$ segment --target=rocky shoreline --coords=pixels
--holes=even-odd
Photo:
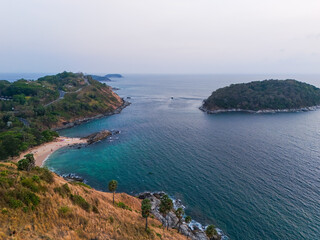
[[[90,117],[78,119],[72,122],[67,122],[63,123],[64,125],[59,127],[53,128],[50,130],[56,131],[64,129],[71,128],[75,126],[80,125],[87,122],[97,119],[104,118],[102,117],[110,116],[115,114],[119,114],[122,110],[131,104],[131,103],[123,99],[123,104],[112,112],[108,112],[104,114],[99,114],[93,117]]]
[[[306,107],[294,109],[263,109],[255,111],[254,110],[238,109],[225,109],[209,110],[207,109],[203,106],[199,107],[200,110],[209,114],[214,114],[232,112],[241,112],[257,114],[266,113],[280,113],[297,112],[301,112],[314,111],[320,108],[320,106],[316,106]]]
[[[167,193],[163,192],[145,192],[137,195],[136,196],[137,198],[142,199],[150,199],[151,205],[151,214],[157,219],[163,223],[167,223],[169,228],[177,228],[178,223],[179,221],[174,212],[175,211],[171,211],[167,214],[166,219],[159,211],[160,201],[161,197],[165,195]],[[207,240],[210,239],[206,236],[205,229],[201,229],[195,226],[192,227],[186,223],[185,224],[184,217],[181,225],[180,228],[181,235],[182,234],[193,240]],[[180,207],[184,208],[179,201],[176,201],[176,208]],[[217,235],[212,239],[217,240],[221,239],[222,235]]]

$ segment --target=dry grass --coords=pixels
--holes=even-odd
[[[93,189],[89,189],[83,186],[70,184],[62,178],[54,175],[54,183],[50,184],[43,181],[40,183],[44,190],[36,194],[40,197],[40,204],[33,209],[26,212],[21,208],[11,209],[5,202],[0,200],[0,240],[15,239],[19,240],[36,239],[63,239],[67,240],[86,239],[117,239],[121,240],[140,239],[186,239],[186,237],[179,234],[174,230],[167,231],[160,228],[161,223],[154,219],[149,219],[150,232],[146,233],[144,229],[145,222],[140,213],[141,204],[140,200],[124,193],[120,193],[116,194],[115,199],[124,203],[130,207],[132,211],[120,208],[112,204],[112,194],[97,191]],[[68,193],[63,196],[53,189],[58,188],[67,183],[72,194],[82,196],[90,205],[91,209],[89,212],[83,209],[72,201],[68,195]],[[9,167],[13,168],[10,172],[18,173],[14,164],[7,163],[0,166],[0,173]],[[19,180],[22,175],[31,177],[36,174],[34,170],[32,173],[19,172],[19,176],[16,175],[15,184],[19,184]],[[11,189],[4,189],[0,187],[0,196]],[[96,206],[99,213],[92,212],[92,206]]]

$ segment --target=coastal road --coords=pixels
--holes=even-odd
[[[75,93],[79,92],[84,88],[87,86],[90,86],[91,85],[87,78],[86,77],[82,77],[83,80],[85,81],[86,85],[73,92],[66,92],[62,90],[59,90],[59,98],[43,106],[46,107],[54,103],[59,101],[60,100],[64,98],[65,94],[70,93],[74,93],[75,91]]]
[[[59,98],[43,106],[46,107],[64,98],[64,97],[67,92],[63,91],[64,90],[59,90]]]

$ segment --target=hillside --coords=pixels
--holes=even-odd
[[[201,109],[210,113],[233,110],[257,111],[270,110],[297,110],[316,106],[320,104],[320,89],[312,85],[294,80],[266,80],[262,81],[257,81],[248,83],[234,84],[227,87],[221,88],[213,92],[211,96],[203,102]]]
[[[161,228],[161,223],[157,220],[149,216],[149,225],[150,231],[145,232],[145,220],[141,215],[141,200],[123,193],[116,193],[115,197],[116,205],[112,205],[112,194],[97,191],[82,183],[71,183],[45,169],[37,167],[29,172],[23,171],[18,171],[16,165],[12,163],[0,163],[0,240],[19,239],[62,239],[66,240],[89,239],[94,239],[98,240],[107,239],[121,239],[125,240],[134,239],[186,239],[186,237],[178,234],[176,230],[171,229],[167,230]]]
[[[111,114],[124,104],[123,100],[108,86],[80,73],[63,72],[56,75],[42,77],[35,81],[30,81],[22,79],[11,83],[7,81],[0,81],[0,160],[15,156],[33,146],[50,141],[57,136],[56,132],[49,130],[51,129],[63,127],[75,121],[79,121],[85,118],[91,118],[98,115],[101,116]]]

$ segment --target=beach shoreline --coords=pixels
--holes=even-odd
[[[17,158],[13,159],[13,161],[17,162],[22,159],[23,159],[26,154],[30,153],[34,155],[35,161],[36,166],[37,166],[41,167],[47,158],[53,153],[59,149],[68,146],[70,146],[78,144],[86,144],[87,140],[86,139],[76,138],[72,138],[60,136],[61,137],[58,137],[54,140],[53,141],[36,146],[20,154]]]

